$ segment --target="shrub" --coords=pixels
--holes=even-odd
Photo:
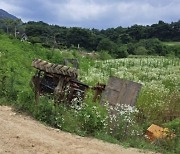
[[[98,52],[99,51],[103,50],[108,51],[111,53],[116,49],[116,44],[107,38],[103,38],[105,39],[102,39],[99,43],[97,47]]]
[[[116,58],[127,58],[128,56],[127,47],[124,45],[118,48],[117,49],[115,53],[116,54]]]
[[[30,37],[29,39],[32,44],[39,43],[41,43],[41,41],[39,37]]]
[[[52,101],[53,100],[49,100],[48,97],[44,96],[42,97],[41,98],[33,113],[34,117],[41,121],[51,125],[54,126],[55,124],[55,107]]]
[[[78,115],[81,122],[81,129],[85,131],[86,131],[87,134],[93,134],[98,131],[105,131],[107,124],[107,113],[105,108],[98,104],[96,104],[92,102],[88,101],[87,103],[87,100],[85,105],[84,103],[84,107],[79,111]]]
[[[175,133],[177,137],[180,137],[180,118],[177,118],[173,120],[164,124],[165,127],[167,127]]]
[[[33,112],[34,106],[35,105],[33,99],[34,101],[34,94],[31,89],[30,89],[26,91],[22,91],[18,93],[18,96],[16,104],[17,105],[16,107],[21,110],[24,111],[29,112]]]
[[[108,53],[108,51],[103,50],[99,52],[99,59],[101,60],[105,60],[112,59],[111,55]]]
[[[142,135],[143,133],[143,129],[138,124],[136,120],[136,116],[138,112],[138,110],[134,107],[132,107],[128,105],[119,105],[118,103],[118,105],[114,107],[110,107],[109,110],[109,133],[117,139],[121,141],[125,140],[128,138],[133,137],[137,137]]]
[[[135,52],[134,50],[135,55],[146,55],[148,51],[147,50],[145,47],[141,46],[139,46],[139,47],[135,49]]]

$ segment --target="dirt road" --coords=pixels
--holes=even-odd
[[[134,154],[143,153],[136,149],[126,149],[118,145],[108,143],[95,139],[83,137],[78,136],[48,127],[38,122],[27,116],[16,114],[10,107],[4,106],[0,106],[0,154],[8,153],[9,154],[54,154],[58,153],[63,154]]]

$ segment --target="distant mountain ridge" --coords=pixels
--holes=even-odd
[[[0,19],[13,19],[14,20],[19,19],[17,17],[11,14],[10,14],[4,10],[2,9],[0,9]]]

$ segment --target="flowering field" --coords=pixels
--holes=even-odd
[[[117,77],[126,79],[141,83],[146,86],[155,85],[159,87],[164,87],[163,85],[163,81],[167,80],[171,80],[176,86],[175,88],[180,88],[180,87],[177,86],[180,85],[180,59],[176,58],[172,59],[161,57],[154,58],[150,58],[146,57],[148,58],[133,58],[119,59],[115,59],[103,61],[96,61],[93,65],[88,68],[86,72],[82,73],[83,81],[87,83],[92,83],[97,82],[97,81],[106,83],[110,75],[111,76],[117,76]]]
[[[137,102],[137,106],[143,113],[148,120],[152,120],[152,122],[156,121],[161,122],[167,119],[180,114],[180,107],[178,102],[180,102],[180,60],[177,58],[152,57],[151,57],[144,58],[135,58],[117,59],[102,61],[97,61],[89,66],[85,71],[80,72],[83,83],[84,82],[91,85],[95,85],[98,82],[103,83],[107,83],[109,76],[114,76],[125,79],[137,82],[143,85]]]

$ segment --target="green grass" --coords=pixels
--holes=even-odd
[[[166,110],[170,108],[173,113],[180,113],[179,106],[180,92],[180,60],[177,58],[151,57],[135,57],[123,59],[114,59],[102,61],[84,57],[76,51],[68,51],[56,50],[53,52],[52,50],[43,48],[40,44],[33,45],[27,42],[21,42],[6,35],[0,34],[0,104],[12,105],[18,109],[26,112],[37,119],[59,129],[84,136],[92,136],[109,142],[126,145],[126,146],[147,149],[152,149],[166,153],[179,153],[180,142],[179,141],[179,135],[176,140],[165,142],[158,142],[158,144],[151,144],[144,139],[144,134],[143,134],[151,123],[156,123],[162,126],[166,126],[176,131],[176,134],[180,134],[178,129],[179,119],[172,123],[164,122],[164,119],[166,115]],[[85,100],[80,109],[77,109],[76,106],[68,107],[62,103],[60,106],[54,105],[53,100],[45,96],[41,97],[40,102],[35,108],[34,103],[34,94],[32,90],[31,77],[35,74],[35,69],[31,67],[31,63],[34,58],[39,58],[56,63],[61,63],[64,58],[76,58],[80,61],[79,80],[90,85],[95,85],[98,81],[101,82],[106,83],[110,75],[111,75],[141,83],[143,84],[143,87],[137,102],[137,108],[141,111],[137,114],[133,114],[129,117],[132,122],[128,129],[128,133],[125,137],[124,133],[127,128],[127,121],[124,120],[126,115],[123,115],[117,118],[118,124],[116,130],[118,130],[116,133],[112,134],[109,125],[108,108],[104,107],[97,103],[92,103],[92,92],[89,92]]]
[[[180,46],[180,42],[163,42],[163,44],[170,46]]]

